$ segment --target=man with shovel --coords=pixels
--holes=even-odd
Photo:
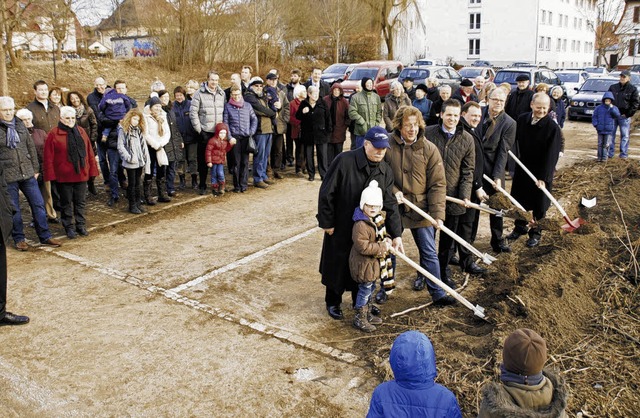
[[[446,196],[446,187],[445,172],[441,157],[436,146],[424,137],[425,124],[420,110],[412,106],[403,106],[397,111],[393,120],[393,131],[390,142],[390,148],[385,157],[393,172],[394,182],[393,190],[400,203],[402,197],[407,199],[431,215],[438,223],[437,227],[441,226],[445,216]],[[400,205],[403,227],[410,229],[419,253],[421,267],[440,279],[440,268],[436,251],[434,225],[406,205]],[[420,273],[412,286],[414,290],[422,290],[426,285],[435,305],[449,305],[455,303],[455,299],[446,295],[443,289],[435,285]]]
[[[516,141],[520,161],[539,179],[535,183],[520,166],[516,165],[511,192],[512,196],[527,210],[533,211],[534,220],[538,221],[544,218],[551,202],[541,189],[545,188],[551,191],[555,168],[562,145],[562,140],[560,128],[548,115],[550,104],[550,98],[546,93],[542,92],[534,94],[531,104],[532,112],[521,115],[517,120]],[[515,240],[528,232],[529,238],[526,243],[526,247],[534,247],[539,244],[541,237],[541,229],[535,226],[528,228],[527,222],[522,220],[516,220],[514,230],[507,236],[507,240]]]

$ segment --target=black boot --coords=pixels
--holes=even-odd
[[[156,183],[158,191],[158,202],[165,203],[171,202],[171,198],[165,194],[166,188],[166,179],[163,178],[159,180],[157,178]]]
[[[197,174],[191,174],[191,188],[195,190],[196,189],[198,188]]]
[[[185,174],[179,174],[179,186],[178,186],[180,190],[184,190],[186,187],[186,183]]]
[[[94,181],[94,178],[90,178],[87,182],[88,188],[89,193],[90,193],[95,196],[96,195],[98,194]]]
[[[151,179],[147,180],[144,180],[143,185],[144,200],[146,204],[146,205],[151,206],[155,205],[156,203],[155,199],[151,196]]]

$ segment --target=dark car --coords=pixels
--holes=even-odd
[[[331,84],[337,81],[341,81],[345,79],[348,68],[350,64],[340,63],[335,63],[326,68],[323,72],[321,76],[321,80]]]
[[[476,60],[469,66],[474,67],[493,67],[493,66],[489,61],[483,60]]]
[[[533,88],[541,83],[545,83],[552,87],[556,85],[562,85],[560,78],[550,69],[542,67],[518,67],[514,68],[508,68],[499,70],[496,74],[493,82],[497,85],[506,82],[510,84],[513,88],[517,88],[516,78],[521,75],[525,75],[529,76],[530,84]]]
[[[631,78],[630,80],[633,85],[640,90],[640,73],[638,72],[631,72]],[[613,77],[619,80],[620,75],[621,71],[615,71],[608,74],[609,77]]]
[[[414,85],[425,84],[425,80],[430,77],[436,78],[440,83],[440,85],[450,85],[453,91],[458,88],[462,80],[462,76],[450,66],[425,66],[417,67],[407,67],[403,69],[398,78],[401,83],[405,78],[410,77],[414,79]]]
[[[591,118],[596,107],[601,103],[602,97],[606,91],[608,91],[610,86],[618,82],[618,79],[607,76],[592,76],[584,82],[579,91],[572,98],[568,112],[568,116],[569,120],[575,120],[581,118]]]

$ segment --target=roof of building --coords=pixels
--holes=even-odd
[[[143,26],[155,26],[153,22],[160,23],[156,16],[164,16],[176,14],[176,10],[166,0],[124,0],[114,11],[108,18],[102,20],[95,29],[103,31],[122,28],[137,28]],[[149,13],[150,9],[155,12]]]

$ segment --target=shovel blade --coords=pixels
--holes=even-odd
[[[569,233],[573,232],[574,231],[582,225],[586,223],[583,219],[579,218],[572,220],[570,218],[566,217],[564,218],[567,223],[562,226],[562,229]]]

